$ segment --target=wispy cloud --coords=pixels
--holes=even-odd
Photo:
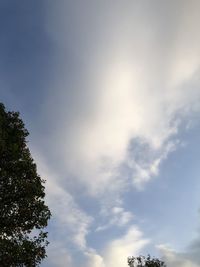
[[[154,177],[158,176],[159,172],[160,164],[167,158],[170,153],[177,149],[178,146],[180,142],[178,139],[174,138],[171,141],[170,139],[160,148],[155,149],[146,141],[137,139],[131,144],[127,158],[125,161],[126,162],[126,166],[132,171],[132,178],[133,184],[136,188],[140,190],[144,187],[146,183]]]
[[[115,206],[108,210],[107,208],[101,210],[101,215],[105,218],[103,219],[107,221],[106,224],[100,225],[96,228],[96,231],[102,231],[114,226],[117,226],[122,227],[126,226],[132,221],[134,217],[132,213],[128,211],[125,211],[123,207],[119,206]]]
[[[42,158],[38,155],[35,154],[35,156],[39,161],[38,168],[39,172],[42,177],[48,177],[46,184],[46,190],[47,202],[51,209],[52,214],[54,219],[56,219],[52,236],[51,237],[53,240],[53,247],[57,243],[61,245],[63,242],[63,251],[70,245],[65,242],[74,244],[80,250],[84,251],[87,247],[86,237],[89,231],[89,228],[93,220],[93,218],[85,213],[78,205],[71,194],[65,189],[57,182],[57,175],[54,174],[51,169],[49,169]]]

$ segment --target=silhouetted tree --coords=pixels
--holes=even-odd
[[[163,262],[165,261],[162,261],[156,258],[151,258],[151,256],[149,255],[146,257],[142,256],[136,257],[129,257],[128,260],[128,265],[131,267],[166,267],[165,263]]]
[[[44,182],[37,173],[36,165],[33,160],[27,145],[26,137],[28,136],[28,132],[24,127],[24,123],[19,117],[19,112],[7,112],[3,104],[0,103],[0,267],[20,267],[24,266],[33,267],[38,266],[46,255],[45,247],[48,245],[47,234],[44,230],[51,215],[48,206],[45,205],[44,200],[45,195],[44,190]]]

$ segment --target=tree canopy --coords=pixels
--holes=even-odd
[[[131,267],[166,267],[165,263],[157,258],[151,258],[151,257],[149,254],[147,257],[143,256],[133,257],[129,257],[128,260],[128,266]]]
[[[20,118],[18,112],[7,112],[3,104],[0,102],[0,266],[5,267],[29,266],[30,267],[38,266],[47,254],[45,249],[48,243],[47,238],[47,232],[43,229],[46,227],[51,215],[50,211],[44,200],[45,194],[44,189],[44,182],[37,173],[36,165],[31,156],[27,143],[28,132],[25,128],[23,122]]]

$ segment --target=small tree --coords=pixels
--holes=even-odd
[[[162,261],[156,258],[151,258],[151,256],[149,255],[146,257],[142,256],[136,257],[129,257],[128,260],[128,265],[131,267],[166,267],[165,263]]]
[[[0,267],[20,267],[24,266],[33,267],[38,266],[46,255],[45,248],[48,243],[47,239],[47,234],[44,230],[51,215],[49,210],[44,201],[45,194],[44,191],[44,182],[37,173],[36,165],[33,160],[27,145],[26,137],[28,136],[28,132],[24,127],[24,123],[19,117],[19,112],[6,112],[4,105],[0,103]]]

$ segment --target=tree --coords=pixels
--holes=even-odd
[[[51,215],[50,211],[44,200],[45,195],[44,188],[44,182],[37,173],[36,165],[33,160],[27,145],[26,137],[28,136],[28,132],[24,127],[24,123],[19,117],[19,112],[7,112],[3,104],[0,102],[0,267],[20,267],[24,266],[33,267],[38,266],[46,256],[46,251],[45,249],[48,244],[47,238],[47,234],[44,230]]]
[[[128,260],[128,265],[131,267],[166,267],[165,263],[163,262],[165,261],[162,261],[156,258],[151,258],[151,256],[149,255],[146,257],[142,256],[136,257],[129,257]]]

